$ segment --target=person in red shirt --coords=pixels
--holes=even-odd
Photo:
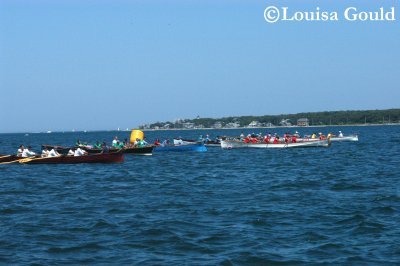
[[[294,134],[292,137],[292,142],[295,143],[297,142],[297,138]]]

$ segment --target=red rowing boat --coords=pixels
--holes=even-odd
[[[68,164],[91,163],[115,163],[124,161],[124,156],[122,152],[116,152],[112,153],[92,154],[80,156],[69,156],[63,155],[56,157],[37,157],[21,158],[17,161],[20,163],[29,164]]]

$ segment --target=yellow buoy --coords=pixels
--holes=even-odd
[[[132,130],[130,137],[130,143],[133,143],[137,140],[135,139],[143,140],[144,136],[144,133],[142,131],[138,130]]]

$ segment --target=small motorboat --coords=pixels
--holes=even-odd
[[[346,136],[341,136],[343,137],[337,136],[332,137],[329,139],[333,142],[340,142],[345,141],[356,142],[360,139],[358,139],[358,135],[348,135]]]
[[[186,139],[178,138],[174,138],[174,145],[183,145],[199,143],[205,143],[203,144],[207,147],[220,147],[221,145],[220,140],[206,140],[200,141]]]
[[[188,144],[174,145],[176,144],[170,145],[163,145],[155,146],[154,149],[155,152],[167,152],[165,151],[172,152],[181,152],[188,151],[203,152],[207,151],[207,149],[203,143],[190,143],[192,144]]]

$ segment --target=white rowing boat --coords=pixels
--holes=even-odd
[[[221,143],[221,148],[225,149],[244,148],[289,148],[310,147],[327,147],[331,144],[330,143],[326,138],[325,140],[305,141],[300,142],[280,143],[275,143],[277,144],[271,143],[260,142],[254,143],[246,143],[242,141],[234,140],[222,140]]]

